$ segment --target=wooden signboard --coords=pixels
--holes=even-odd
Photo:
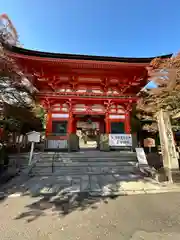
[[[148,138],[144,139],[144,147],[155,147],[155,140],[152,138]]]

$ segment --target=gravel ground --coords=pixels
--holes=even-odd
[[[173,239],[180,239],[180,193],[163,193],[165,194],[124,196],[114,199],[106,199],[98,201],[97,199],[86,199],[78,204],[74,204],[69,213],[62,211],[62,205],[58,203],[55,205],[46,200],[38,198],[33,198],[29,196],[9,198],[0,202],[0,239],[7,240],[24,240],[28,239],[39,240],[55,239],[67,240],[84,239],[88,240],[103,239],[101,240],[109,239],[113,240],[126,239],[138,240],[147,239],[153,240],[160,239],[166,240]]]

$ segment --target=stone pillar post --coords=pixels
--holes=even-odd
[[[168,112],[166,112],[161,109],[157,114],[157,120],[160,138],[161,146],[161,150],[163,158],[163,163],[166,175],[169,181],[171,182],[175,181],[175,176],[176,178],[177,173],[179,173],[179,165],[176,152],[175,143],[172,130],[170,119]]]

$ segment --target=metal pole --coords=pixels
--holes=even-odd
[[[29,162],[28,164],[30,167],[32,160],[34,148],[34,142],[31,143],[31,148],[29,158]]]

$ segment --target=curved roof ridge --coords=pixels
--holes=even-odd
[[[5,48],[10,51],[14,53],[21,54],[28,56],[33,56],[45,58],[54,58],[65,59],[84,60],[104,61],[114,62],[118,62],[135,63],[149,63],[155,58],[168,58],[172,57],[173,54],[169,54],[165,55],[150,57],[122,57],[102,56],[90,55],[78,54],[58,53],[45,52],[41,51],[32,50],[19,47],[15,46],[12,46],[4,45]]]

